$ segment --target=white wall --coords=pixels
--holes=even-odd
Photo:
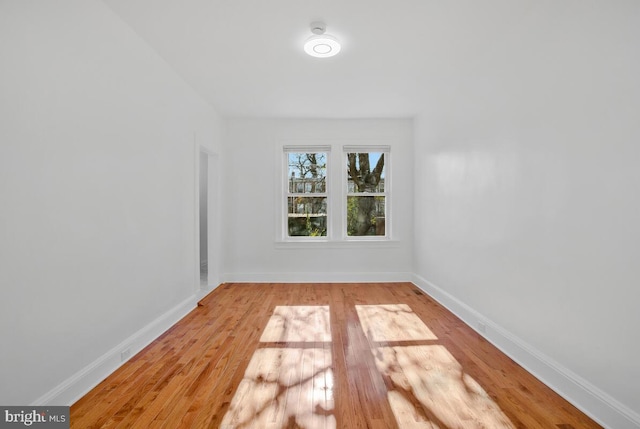
[[[512,334],[550,364],[567,373],[629,419],[616,419],[596,401],[590,405],[577,390],[565,392],[602,421],[608,419],[609,427],[640,427],[640,364],[639,260],[640,250],[640,79],[640,9],[632,2],[603,2],[567,9],[558,4],[556,14],[536,15],[518,33],[509,35],[521,48],[522,56],[487,59],[491,67],[477,69],[451,98],[442,97],[442,111],[430,110],[416,119],[415,165],[415,267],[418,283],[437,293],[463,311],[488,319],[490,328]]]
[[[0,404],[28,404],[38,400],[70,401],[63,391],[88,366],[101,364],[108,360],[117,345],[194,296],[198,288],[196,242],[196,143],[217,146],[219,127],[216,114],[189,89],[168,66],[100,1],[67,0],[52,2],[4,1],[0,3],[0,175],[0,333]]]
[[[226,191],[225,200],[225,280],[230,281],[370,281],[408,280],[412,262],[412,194],[413,190],[411,160],[413,125],[411,120],[361,120],[234,119],[226,121],[225,143],[228,151],[226,160],[223,186]],[[373,243],[362,245],[354,243],[311,244],[307,246],[289,246],[276,243],[276,231],[281,176],[279,170],[283,144],[335,144],[333,150],[342,150],[342,144],[387,144],[391,146],[392,202],[393,206],[392,221],[394,243],[378,246]]]
[[[503,58],[496,51],[454,87],[434,87],[425,101],[425,113],[417,118],[414,149],[412,120],[225,120],[228,151],[218,162],[224,168],[222,217],[227,219],[219,249],[224,249],[225,279],[254,281],[400,280],[413,271],[421,285],[430,285],[482,316],[493,327],[508,331],[637,418],[640,408],[638,328],[640,324],[637,257],[640,252],[639,152],[640,62],[636,43],[640,38],[639,16],[634,2],[620,1],[603,9],[567,10],[534,19],[509,38],[522,47],[522,56]],[[91,365],[192,297],[197,288],[196,198],[198,144],[220,153],[219,119],[138,37],[99,1],[62,0],[52,3],[17,1],[0,2],[0,288],[0,404],[27,404],[43,398]],[[392,145],[394,245],[388,247],[327,246],[317,249],[288,248],[275,243],[277,175],[275,153],[283,141],[382,142]]]

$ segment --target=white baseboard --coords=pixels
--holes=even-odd
[[[195,298],[196,302],[198,302],[210,293],[219,286],[221,285],[219,284],[209,284],[207,285],[203,285],[197,292]]]
[[[493,322],[458,299],[432,283],[419,276],[414,274],[413,279],[414,284],[453,313],[473,329],[541,381],[605,428],[616,429],[640,429],[640,416],[636,413],[590,383],[545,355],[501,326]],[[486,328],[483,333],[479,329],[479,323],[483,323]]]
[[[157,338],[195,308],[199,299],[198,294],[194,294],[159,317],[117,345],[100,357],[33,402],[31,406],[52,405],[71,405],[83,396],[132,357]],[[120,353],[127,349],[131,350],[127,359],[122,360]]]
[[[533,375],[604,427],[612,429],[640,429],[640,415],[539,351],[501,326],[493,322],[458,299],[420,276],[409,273],[235,273],[224,275],[225,282],[253,282],[257,283],[296,282],[399,282],[410,281],[449,310]],[[71,405],[79,399],[122,365],[121,352],[129,347],[131,358],[195,308],[199,300],[216,287],[208,286],[174,307],[48,392],[30,405]],[[477,330],[480,321],[486,328],[484,333]]]
[[[317,283],[342,282],[346,283],[363,282],[411,282],[413,278],[413,273],[397,272],[358,272],[354,273],[350,272],[328,272],[289,272],[255,273],[224,273],[223,278],[225,283]]]

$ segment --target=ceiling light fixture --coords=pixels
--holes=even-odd
[[[340,52],[341,46],[337,39],[333,36],[326,34],[324,34],[326,30],[326,25],[321,22],[313,22],[311,25],[311,32],[315,34],[307,40],[304,45],[304,49],[307,54],[314,57],[323,58],[331,57]]]

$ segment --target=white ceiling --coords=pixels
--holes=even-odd
[[[579,1],[529,0],[307,0],[102,0],[154,49],[223,116],[350,118],[412,117],[421,112],[436,109],[460,109],[467,103],[480,104],[493,96],[504,97],[518,91],[522,81],[540,73],[549,75],[557,70],[543,65],[564,58],[564,51],[557,41],[561,34],[582,28],[572,23],[580,20]],[[310,36],[309,23],[317,19],[327,23],[327,32],[339,38],[344,46],[337,57],[325,59],[310,58],[302,50],[303,41]]]

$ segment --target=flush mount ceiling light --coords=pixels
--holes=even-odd
[[[321,58],[331,57],[339,53],[341,46],[337,39],[333,36],[326,34],[324,34],[326,30],[326,25],[321,22],[313,22],[311,25],[311,32],[315,34],[305,41],[304,48],[305,52],[311,56]]]

